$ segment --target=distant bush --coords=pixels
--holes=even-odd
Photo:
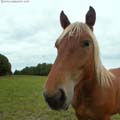
[[[52,64],[43,63],[41,64],[36,65],[38,66],[26,67],[21,70],[15,70],[14,75],[34,75],[47,76],[50,71],[50,70],[52,66]]]
[[[7,75],[8,75],[12,74],[11,69],[11,65],[7,57],[1,54],[0,55],[0,76]]]

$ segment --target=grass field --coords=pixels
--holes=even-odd
[[[44,101],[42,94],[43,86],[46,77],[34,76],[8,76],[4,77],[0,77],[0,120],[77,120],[75,116],[74,110],[71,108],[66,112],[63,111],[59,112],[53,111],[50,109],[48,107]],[[117,115],[113,117],[112,116],[112,120],[120,120],[120,119],[119,115]]]

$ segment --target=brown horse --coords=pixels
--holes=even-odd
[[[85,23],[78,22],[71,24],[66,16],[63,11],[61,12],[60,17],[61,26],[65,29],[64,30],[56,42],[55,46],[56,46],[58,53],[57,57],[46,82],[44,90],[44,96],[46,101],[51,108],[55,110],[67,110],[67,109],[71,103],[76,112],[77,118],[80,120],[110,120],[111,115],[116,113],[120,113],[120,69],[115,69],[107,70],[103,65],[100,58],[98,44],[95,36],[93,32],[93,27],[95,23],[96,18],[96,14],[94,9],[90,6],[89,10],[86,15],[86,19]]]

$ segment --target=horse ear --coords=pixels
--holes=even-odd
[[[89,10],[86,15],[86,23],[90,28],[93,32],[93,27],[95,23],[96,19],[96,13],[93,7],[91,7],[90,5]]]
[[[60,16],[60,21],[61,25],[63,28],[64,30],[70,23],[70,22],[68,18],[64,13],[65,12],[61,11]]]

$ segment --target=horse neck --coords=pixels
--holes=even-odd
[[[96,76],[95,66],[94,62],[89,62],[91,61],[87,62],[86,66],[84,68],[84,76],[82,80],[82,84],[81,91],[84,92],[86,93],[84,94],[90,93],[90,90],[92,93],[92,90],[97,83]],[[94,61],[93,59],[92,61]]]
[[[81,96],[82,95],[89,96],[89,95],[93,90],[97,83],[96,77],[96,73],[94,63],[91,63],[89,60],[85,66],[83,72],[84,70],[84,75],[82,76],[84,76],[82,80],[79,81],[75,87],[74,92],[73,103],[73,107],[77,106],[75,107],[77,107],[80,102]]]

